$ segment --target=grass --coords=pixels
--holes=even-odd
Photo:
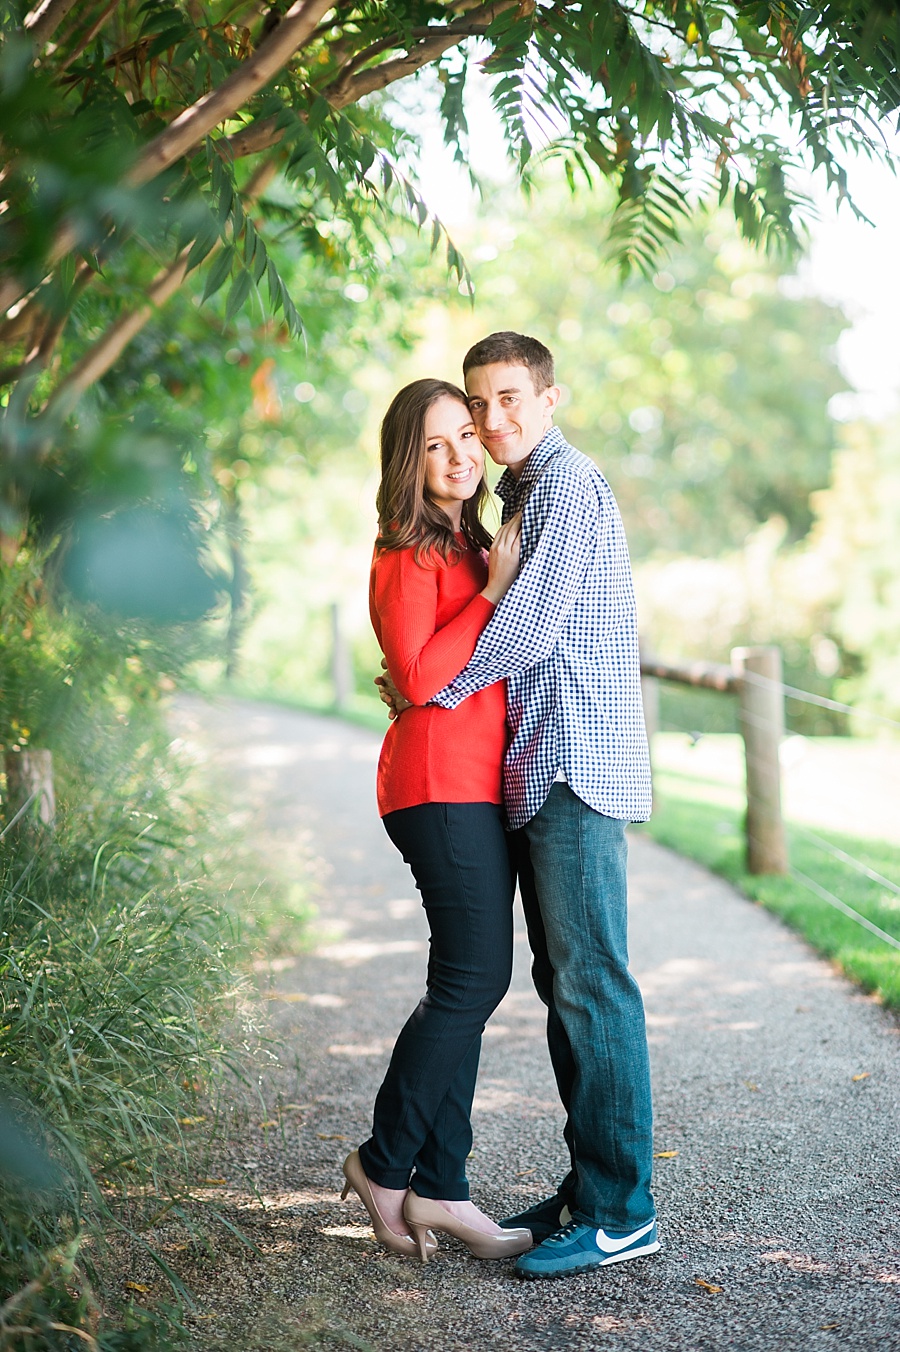
[[[85,744],[77,775],[61,767],[59,821],[54,835],[27,831],[3,842],[0,869],[0,1349],[88,1348],[120,1352],[181,1347],[185,1337],[181,1314],[192,1298],[143,1234],[163,1211],[178,1218],[203,1242],[215,1219],[199,1218],[184,1199],[218,1126],[216,1107],[220,1086],[246,1076],[246,1045],[254,1039],[244,1013],[241,934],[237,917],[247,899],[230,888],[234,865],[209,813],[186,795],[159,725],[140,730],[133,719],[119,737],[99,728],[94,744]],[[143,1250],[170,1283],[171,1301],[148,1310],[122,1304],[105,1283],[107,1245],[118,1233]]]
[[[746,895],[775,913],[824,955],[836,962],[849,978],[876,995],[885,1006],[900,1011],[900,952],[818,897],[793,874],[786,877],[750,875],[746,869],[742,811],[733,805],[733,789],[669,772],[658,775],[654,813],[645,830],[658,841],[723,876]],[[810,836],[816,836],[886,878],[900,883],[900,849],[895,845],[821,829],[788,825],[790,869],[802,873],[900,941],[900,896],[823,849]]]

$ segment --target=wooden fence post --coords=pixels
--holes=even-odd
[[[29,748],[16,751],[6,751],[4,758],[4,771],[6,779],[7,819],[10,824],[19,812],[23,812],[23,821],[30,817],[51,829],[55,819],[55,798],[53,777],[52,754],[49,750]],[[30,801],[28,812],[22,811]]]
[[[740,725],[745,747],[747,806],[747,863],[751,874],[785,874],[788,868],[787,848],[781,806],[779,748],[784,732],[784,701],[780,650],[772,645],[734,649],[731,655],[738,682]]]
[[[343,710],[347,707],[353,687],[352,667],[349,652],[341,625],[340,607],[338,603],[332,603],[330,607],[332,646],[331,659],[331,671],[334,694],[334,702],[336,709]]]

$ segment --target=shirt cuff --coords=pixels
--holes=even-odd
[[[438,706],[450,710],[454,709],[465,700],[470,692],[462,688],[458,677],[429,700],[428,704]]]

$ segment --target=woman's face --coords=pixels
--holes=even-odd
[[[426,463],[425,470],[425,491],[433,503],[445,511],[458,528],[463,503],[475,494],[483,475],[484,452],[467,405],[448,395],[434,402],[428,410],[425,420]]]

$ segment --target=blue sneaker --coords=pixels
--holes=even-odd
[[[574,1220],[541,1243],[538,1247],[519,1258],[515,1266],[516,1274],[527,1279],[559,1278],[656,1252],[660,1248],[655,1218],[629,1234],[616,1235]]]
[[[501,1228],[508,1229],[528,1228],[532,1233],[535,1244],[539,1244],[573,1220],[567,1199],[558,1192],[553,1196],[540,1202],[523,1212],[498,1221]]]

